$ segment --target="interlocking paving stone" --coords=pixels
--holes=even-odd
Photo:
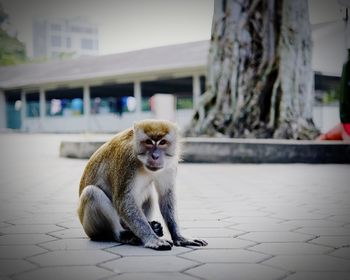
[[[94,266],[63,266],[59,267],[40,268],[40,269],[28,272],[15,276],[14,279],[19,280],[43,280],[47,279],[54,280],[64,280],[62,279],[71,280],[94,280],[99,279],[113,275],[113,273],[105,269]]]
[[[331,249],[327,247],[306,243],[298,243],[295,242],[291,243],[263,243],[249,248],[249,250],[256,251],[268,254],[275,255],[306,255],[323,254],[330,251]]]
[[[184,236],[191,238],[196,238],[217,237],[232,237],[240,235],[244,233],[244,231],[242,231],[231,229],[221,228],[217,229],[211,228],[191,228],[187,229],[184,229],[182,232]]]
[[[3,228],[0,229],[0,233],[7,234],[13,233],[16,234],[29,233],[27,234],[34,233],[47,233],[56,231],[64,229],[61,227],[59,227],[55,225],[14,225],[9,227]]]
[[[81,239],[77,239],[76,238],[72,239],[63,239],[42,243],[41,242],[40,247],[45,248],[49,250],[92,250],[109,248],[120,244],[121,243],[113,242],[104,242],[90,241],[92,240],[85,238]]]
[[[249,223],[244,224],[241,224],[228,227],[234,229],[249,232],[274,231],[276,232],[283,231],[287,232],[298,228],[297,226],[272,223],[274,224],[266,223]]]
[[[10,224],[2,222],[0,222],[0,230],[6,227],[12,226]]]
[[[319,244],[329,246],[335,248],[337,248],[345,246],[350,246],[350,236],[322,236],[320,237],[319,237],[310,241],[310,243]]]
[[[285,280],[334,280],[349,280],[350,278],[350,273],[344,272],[296,272],[295,274],[291,275],[284,279]]]
[[[246,240],[250,240],[263,243],[264,242],[298,242],[307,241],[313,238],[314,237],[313,235],[297,233],[293,232],[252,232],[240,236],[240,238]]]
[[[189,268],[193,267],[199,263],[172,256],[156,256],[136,257],[125,257],[112,261],[101,264],[101,267],[104,267],[116,272],[175,272],[182,271]]]
[[[269,257],[268,255],[249,251],[240,249],[210,249],[206,250],[198,250],[191,252],[183,254],[182,257],[203,263],[214,263],[212,262],[219,263],[257,263],[264,260],[268,259]]]
[[[49,234],[51,235],[58,238],[88,238],[82,227],[78,228],[66,229],[59,231],[57,231]]]
[[[274,224],[276,223],[280,223],[284,221],[283,219],[274,218],[270,217],[236,217],[232,218],[226,219],[223,221],[231,222],[239,224],[244,224],[249,223],[247,224],[261,223],[261,224],[265,223],[269,224],[270,223]]]
[[[343,226],[344,224],[344,222],[339,222],[331,220],[325,219],[318,219],[314,220],[293,220],[282,222],[281,224],[299,227],[334,227]]]
[[[77,265],[95,265],[102,262],[109,260],[120,257],[114,254],[99,250],[83,250],[75,251],[73,250],[65,251],[55,251],[42,254],[34,257],[28,258],[31,262],[35,262],[41,266],[54,266]]]
[[[256,210],[256,211],[247,210],[249,211],[243,211],[239,210],[241,211],[234,211],[230,212],[230,217],[233,217],[233,220],[236,217],[262,217],[267,216],[271,213]]]
[[[36,266],[24,260],[0,260],[0,275],[10,275],[21,272],[30,270],[36,267]]]
[[[181,247],[173,246],[171,250],[165,251],[150,250],[149,248],[146,248],[142,246],[122,245],[121,246],[117,246],[104,250],[110,252],[123,256],[162,256],[173,255],[177,255],[192,251],[190,248]]]
[[[56,240],[57,239],[53,237],[48,235],[42,234],[14,234],[10,235],[6,235],[0,236],[0,245],[16,245],[37,244],[48,241]]]
[[[311,234],[319,236],[349,236],[350,238],[350,228],[338,227],[334,227],[330,228],[326,227],[305,227],[295,231],[296,232]]]
[[[7,246],[0,246],[0,259],[18,259],[25,258],[39,254],[47,252],[48,251],[44,249],[34,245],[24,245],[20,246],[14,245],[9,245]]]
[[[36,215],[32,215],[32,216],[24,218],[15,219],[8,221],[12,224],[19,225],[34,225],[32,224],[44,225],[57,224],[61,222],[65,222],[69,217],[70,216],[60,216],[62,215],[54,216],[46,215],[40,216]]]
[[[281,279],[285,274],[285,272],[281,270],[265,266],[258,264],[205,264],[186,271],[186,273],[205,279],[212,280],[212,279],[219,280],[274,280]]]
[[[205,241],[207,241],[208,245],[203,247],[193,246],[190,247],[193,248],[197,250],[214,249],[236,249],[245,248],[256,244],[255,242],[244,240],[238,239],[240,238],[233,237],[227,238],[229,237],[212,237],[208,238],[205,238]]]
[[[273,217],[289,220],[296,219],[313,219],[311,220],[318,219],[323,219],[328,217],[330,215],[325,214],[315,213],[296,213],[291,212],[287,213],[277,213],[270,216]]]
[[[203,238],[210,243],[205,247],[175,247],[170,251],[160,252],[138,246],[128,246],[113,242],[92,242],[85,234],[76,214],[79,180],[87,161],[58,158],[58,149],[61,139],[72,135],[25,135],[5,134],[0,136],[0,151],[2,164],[0,170],[0,261],[4,261],[0,275],[7,269],[10,276],[0,276],[0,280],[73,279],[188,279],[257,279],[261,280],[304,279],[349,279],[349,256],[350,238],[347,234],[350,228],[350,189],[348,185],[349,165],[321,165],[299,164],[286,165],[198,164],[180,164],[176,189],[179,221],[183,236]],[[164,224],[156,206],[154,219],[159,220]],[[303,271],[309,269],[322,269],[322,271]],[[233,261],[245,261],[248,263],[230,263]],[[165,237],[170,238],[165,229]],[[259,260],[260,255],[267,258]]]
[[[108,278],[108,280],[198,280],[198,278],[193,277],[186,275],[182,273],[170,272],[159,272],[155,273],[130,273],[118,275],[111,278]]]
[[[178,216],[180,220],[188,221],[195,220],[213,220],[224,219],[228,217],[228,215],[224,214],[206,214],[188,213],[190,214],[186,214],[178,215]]]
[[[212,220],[196,220],[194,221],[182,221],[181,223],[181,227],[185,229],[186,228],[223,228],[228,226],[232,224],[224,221]]]
[[[72,219],[64,222],[58,223],[56,224],[59,226],[65,227],[68,228],[81,228],[82,225],[81,224],[79,220],[77,219],[79,218],[74,218],[76,219]]]
[[[349,259],[350,259],[350,247],[345,247],[347,248],[342,248],[338,249],[330,254],[331,255],[344,258]]]
[[[334,216],[327,218],[330,220],[342,222],[346,223],[350,223],[350,218],[349,214],[345,215],[332,215]]]
[[[330,256],[322,255],[311,255],[305,256],[300,255],[296,256],[277,256],[262,263],[266,264],[293,272],[298,271],[350,271],[350,260],[346,260],[339,258]]]

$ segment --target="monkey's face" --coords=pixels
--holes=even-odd
[[[164,122],[151,121],[153,122],[143,122],[140,124],[135,124],[134,127],[135,138],[134,147],[137,157],[143,164],[146,169],[153,172],[161,170],[165,168],[175,161],[177,161],[176,154],[176,139],[177,131],[172,127],[168,125],[165,130]]]
[[[138,154],[138,157],[147,169],[151,171],[156,171],[161,170],[164,166],[165,154],[165,150],[168,143],[167,140],[163,139],[157,141],[150,138],[147,138],[141,142],[142,153]]]

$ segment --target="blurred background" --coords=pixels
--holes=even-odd
[[[214,0],[152,0],[144,1],[102,0],[98,1],[88,0],[58,1],[38,0],[1,0],[0,21],[0,131],[73,133],[82,132],[110,133],[119,131],[128,127],[136,120],[153,117],[168,118],[177,121],[182,128],[190,122],[194,109],[206,87],[207,62],[214,6]],[[313,47],[312,66],[315,81],[314,85],[313,120],[322,133],[339,122],[339,112],[337,90],[343,65],[347,56],[346,50],[350,47],[347,9],[350,4],[349,0],[309,0],[310,17]]]

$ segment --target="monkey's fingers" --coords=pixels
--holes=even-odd
[[[174,240],[174,245],[177,246],[206,246],[208,243],[206,241],[199,239],[183,239],[175,241]]]
[[[160,251],[167,250],[171,250],[173,243],[171,241],[163,239],[155,239],[148,241],[145,245],[145,247],[150,248],[156,250],[162,250]]]
[[[193,245],[196,246],[207,246],[208,244],[205,240],[199,239],[195,239],[191,241],[193,241],[193,242],[197,244],[198,245]]]

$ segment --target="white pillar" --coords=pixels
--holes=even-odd
[[[136,100],[136,113],[140,114],[142,110],[142,99],[141,86],[141,82],[139,81],[135,81],[134,84],[134,96]]]
[[[196,74],[192,76],[193,82],[193,105],[195,109],[198,105],[201,92],[200,93],[201,89],[200,84],[200,79],[199,75]]]
[[[25,128],[26,108],[27,110],[26,105],[26,94],[24,90],[22,88],[21,95],[21,130],[24,130]]]
[[[89,126],[91,110],[90,109],[90,89],[89,85],[84,85],[83,90],[83,102],[84,106],[83,108],[85,120],[85,130],[87,133],[90,129],[89,130],[90,124]]]
[[[40,130],[43,131],[44,131],[45,126],[44,124],[46,116],[46,105],[45,90],[43,88],[39,88],[39,110],[40,126]]]
[[[4,92],[1,89],[0,92],[0,131],[3,130],[5,130],[7,126],[6,106],[6,101]]]

